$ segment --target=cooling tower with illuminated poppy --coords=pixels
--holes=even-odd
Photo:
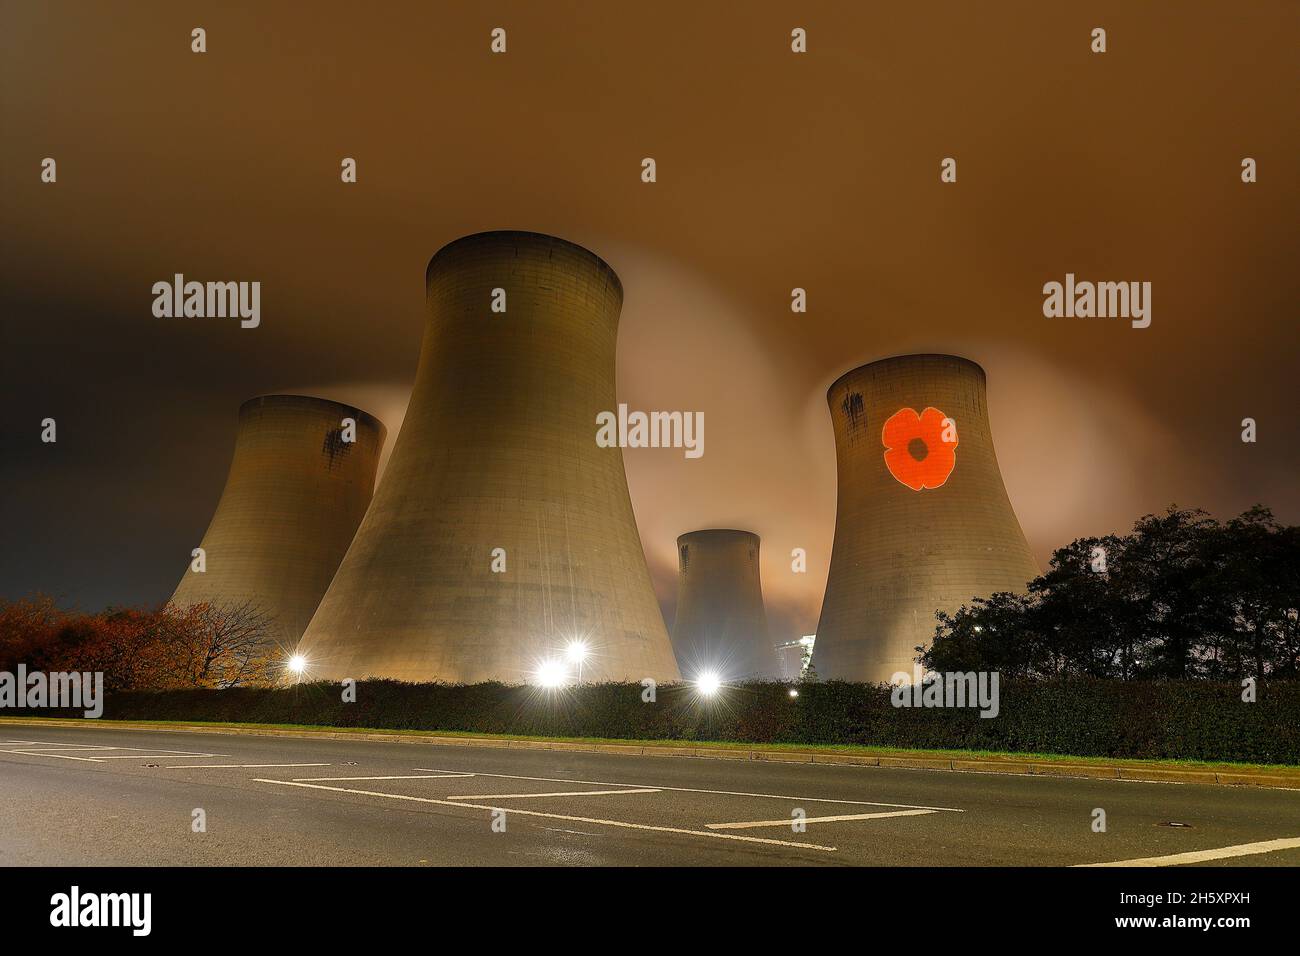
[[[672,636],[673,649],[684,677],[697,680],[701,674],[711,672],[724,681],[776,677],[780,662],[769,636],[759,574],[759,536],[744,530],[708,529],[684,534],[677,539],[680,570],[677,611]]]
[[[309,676],[338,679],[370,676],[455,683],[677,680],[679,674],[649,574],[628,491],[621,448],[597,445],[597,414],[616,411],[615,350],[623,287],[613,269],[595,254],[568,241],[534,233],[504,231],[469,235],[442,248],[428,264],[425,332],[414,388],[399,437],[372,505],[298,649],[306,659]]]
[[[371,499],[386,429],[376,418],[359,409],[324,399],[299,395],[270,395],[251,399],[240,406],[234,452],[224,490],[202,541],[203,571],[188,568],[171,600],[181,607],[205,602],[228,609],[246,605],[270,618],[272,639],[287,649],[298,643],[350,544]]]
[[[987,410],[985,373],[977,363],[955,356],[926,354],[895,357],[871,363],[843,375],[827,391],[836,444],[838,492],[834,544],[812,662],[820,678],[886,682],[899,672],[912,675],[917,647],[933,642],[937,611],[951,612],[976,597],[999,591],[1022,591],[1039,572],[1006,492],[996,458]]]

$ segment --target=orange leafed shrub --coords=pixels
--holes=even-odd
[[[84,671],[104,673],[107,690],[237,686],[275,683],[281,673],[278,651],[268,638],[269,618],[249,605],[219,606],[204,604],[181,608],[170,604],[155,609],[123,608],[91,613],[59,609],[51,598],[41,595],[16,601],[0,601],[0,670],[14,672],[20,663],[30,671]]]

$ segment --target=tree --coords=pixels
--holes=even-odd
[[[1215,629],[1217,640],[1208,650],[1208,665],[1219,677],[1238,680],[1250,675],[1261,681],[1265,676],[1294,677],[1300,672],[1300,624],[1296,608],[1300,603],[1300,528],[1279,526],[1267,509],[1256,506],[1218,530],[1210,550],[1213,567],[1206,580],[1207,626]]]
[[[272,684],[281,677],[277,650],[270,636],[271,618],[248,602],[240,604],[202,604],[186,607],[167,605],[160,608],[109,608],[95,614],[59,609],[51,598],[39,595],[22,601],[0,601],[0,668],[13,673],[21,663],[31,672],[102,672],[106,691],[192,687],[229,687],[247,684]]]
[[[1300,528],[1279,526],[1268,510],[1258,506],[1222,525],[1202,511],[1171,508],[1163,514],[1142,516],[1129,534],[1079,539],[1054,552],[1047,572],[1030,583],[1025,595],[997,594],[973,600],[952,615],[940,614],[932,645],[918,649],[920,663],[933,670],[998,670],[1010,676],[1085,676],[1127,679],[1230,679],[1298,676],[1300,666]]]
[[[218,604],[205,603],[179,608],[173,605],[167,607],[166,642],[168,646],[166,680],[174,686],[215,687],[225,688],[250,683],[273,683],[277,675],[278,652],[269,637],[271,617],[249,601],[236,604]]]

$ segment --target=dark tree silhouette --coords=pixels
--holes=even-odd
[[[951,615],[939,613],[934,643],[918,649],[918,660],[931,671],[997,670],[1010,677],[1057,677],[1080,676],[1128,679],[1201,679],[1286,678],[1300,675],[1300,528],[1279,525],[1267,509],[1257,506],[1222,525],[1202,511],[1173,508],[1138,520],[1130,534],[1078,539],[1054,553],[1047,572],[1029,584],[1027,593],[977,597]]]

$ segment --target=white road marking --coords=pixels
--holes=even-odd
[[[18,746],[26,748],[33,747],[58,747],[72,745],[72,742],[50,742],[11,740],[4,742],[3,746]]]
[[[59,747],[42,745],[37,747],[17,750],[5,750],[0,753],[99,762],[107,760],[130,759],[159,759],[210,758],[230,756],[221,754],[180,751],[152,752],[148,749],[138,748],[75,746]],[[76,756],[69,751],[85,754],[85,756]]]
[[[427,774],[413,775],[378,776],[356,776],[309,778],[294,778],[292,782],[343,781],[392,780],[405,780],[409,779],[432,780],[473,777],[475,774],[465,773],[453,773],[451,774],[431,775]]]
[[[572,791],[560,792],[546,792],[502,794],[458,795],[447,796],[447,800],[490,800],[561,797],[630,794],[657,793],[661,791],[655,788],[637,788],[633,789]]]
[[[330,763],[275,763],[270,764],[224,765],[176,765],[163,767],[160,769],[240,769],[263,768],[288,768],[311,767],[330,766]]]
[[[97,758],[83,757],[78,757],[65,754],[53,753],[46,754],[46,753],[23,751],[7,751],[14,754],[56,758],[85,761],[90,762],[98,762]]]
[[[195,754],[168,752],[164,753],[154,753],[143,752],[139,753],[108,755],[101,755],[84,759],[99,761],[133,759],[181,759],[185,757],[202,758],[224,757],[230,755],[212,754]],[[59,756],[56,754],[49,754],[49,756]]]
[[[1280,850],[1300,848],[1300,838],[1285,838],[1244,844],[1209,850],[1193,851],[1157,857],[1141,858],[1103,863],[1077,864],[1078,867],[1150,867],[1173,866],[1274,852]]]
[[[872,806],[950,812],[966,812],[961,809],[829,798],[800,797],[760,793],[648,785],[644,784],[526,776],[477,772],[475,776],[536,781],[616,787],[643,787],[665,791],[766,798],[785,801],[816,802],[862,806]],[[451,773],[456,771],[428,768],[413,768],[428,773]]]
[[[926,809],[916,809],[914,810],[892,811],[876,813],[841,815],[805,818],[800,822],[807,823],[854,821],[931,814],[938,811]],[[781,826],[790,827],[796,818],[791,817],[786,819],[710,824],[705,825],[710,829],[741,829],[755,827],[768,827]]]
[[[95,751],[106,752],[113,751],[120,752],[127,756],[143,753],[153,756],[160,755],[170,755],[174,757],[193,756],[197,757],[226,756],[204,752],[197,752],[174,750],[164,750],[160,748],[137,748],[114,746],[74,745],[53,745],[33,744],[24,746],[18,751],[7,751],[24,753],[41,752],[55,753],[65,751]]]
[[[777,846],[835,852],[835,847],[789,841],[711,832],[707,830],[696,830],[639,824],[621,821],[556,814],[530,810],[511,809],[507,812],[512,814],[648,831],[660,832]],[[331,787],[303,782],[254,778],[254,782],[307,788],[453,807],[493,811],[501,808],[488,805],[481,805],[405,795],[336,787]]]

